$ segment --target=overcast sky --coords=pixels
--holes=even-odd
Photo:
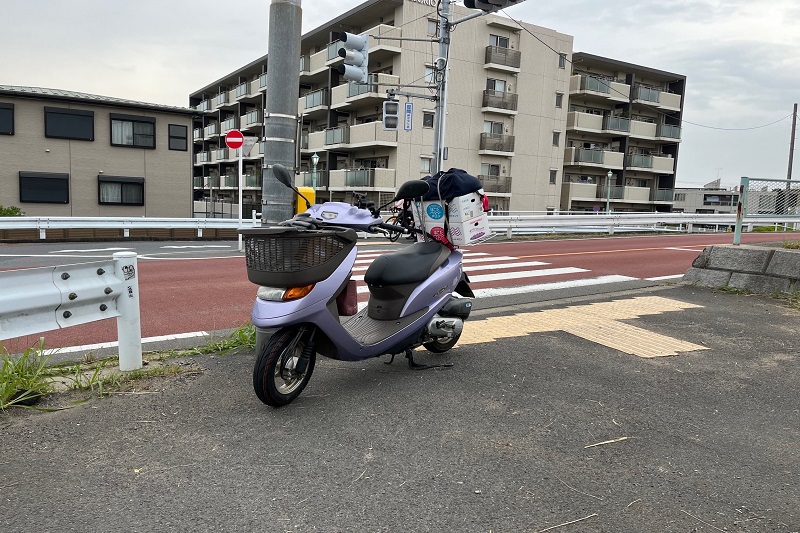
[[[740,176],[786,179],[789,157],[792,107],[800,98],[800,5],[797,0],[672,0],[668,2],[616,0],[562,0],[558,2],[527,1],[506,11],[512,17],[574,36],[574,50],[681,74],[688,77],[678,175],[678,186],[700,186],[721,177],[723,186],[738,185]],[[0,35],[0,84],[57,88],[169,105],[187,106],[189,94],[267,53],[269,1],[225,2],[206,0],[2,0],[3,31]],[[360,0],[302,0],[304,33],[360,4]]]

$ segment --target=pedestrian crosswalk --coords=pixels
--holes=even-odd
[[[488,252],[479,252],[468,250],[461,250],[464,254],[463,267],[470,280],[470,285],[477,298],[489,297],[604,284],[635,280],[639,278],[617,275],[610,275],[592,277],[590,269],[566,266],[554,267],[549,263],[541,261],[532,261],[504,255],[494,255]],[[369,291],[363,281],[365,272],[374,259],[386,252],[369,250],[358,253],[351,279],[356,280],[360,303],[367,302]]]

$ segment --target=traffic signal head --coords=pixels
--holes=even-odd
[[[464,6],[470,9],[479,9],[488,12],[493,12],[498,10],[516,5],[525,0],[464,0]]]
[[[392,100],[386,100],[383,104],[383,118],[382,116],[383,129],[387,131],[397,131],[399,124],[399,116],[400,106],[399,102]]]
[[[344,64],[337,66],[337,70],[346,80],[363,83],[367,83],[368,79],[368,38],[346,32],[340,32],[339,39],[344,45],[338,49],[338,55],[344,59]]]

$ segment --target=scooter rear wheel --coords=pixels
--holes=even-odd
[[[257,396],[263,403],[275,407],[280,407],[288,404],[298,397],[307,384],[311,376],[315,365],[316,353],[312,353],[304,372],[298,372],[296,368],[306,342],[305,334],[298,339],[299,327],[289,327],[278,330],[271,338],[257,358],[253,373],[253,385]]]
[[[423,344],[424,347],[429,351],[435,353],[443,353],[448,351],[453,348],[460,338],[460,334],[449,338],[442,338]]]

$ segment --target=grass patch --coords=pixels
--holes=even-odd
[[[0,370],[0,412],[15,406],[22,407],[29,407],[34,405],[44,396],[53,391],[52,379],[48,376],[47,367],[50,357],[45,353],[43,339],[41,339],[39,345],[26,349],[24,353],[16,358],[12,358],[3,345],[2,350],[2,366]]]
[[[800,250],[800,240],[784,240],[783,243],[783,248],[788,249]]]
[[[88,392],[93,395],[102,396],[133,388],[137,381],[152,378],[201,373],[197,367],[187,362],[167,362],[171,359],[217,353],[224,355],[237,353],[244,350],[255,349],[256,337],[255,326],[249,325],[238,328],[226,337],[195,348],[162,352],[152,352],[144,368],[127,372],[118,371],[118,357],[99,358],[93,353],[85,354],[80,362],[55,365],[49,365],[51,357],[45,350],[43,337],[38,345],[27,349],[22,355],[11,357],[1,343],[2,357],[2,367],[0,371],[0,411],[5,411],[11,407],[31,407],[47,394],[68,391]]]

